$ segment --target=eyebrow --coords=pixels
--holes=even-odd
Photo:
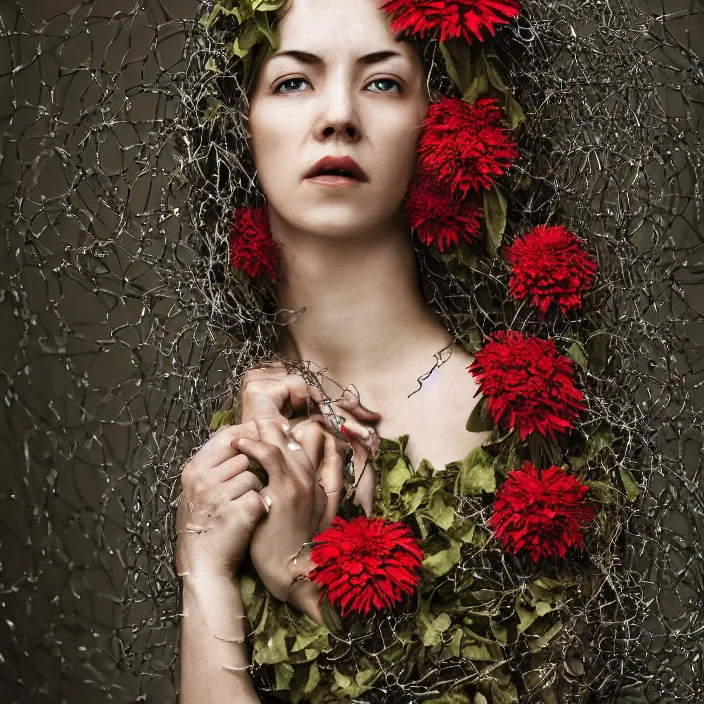
[[[314,54],[308,52],[297,50],[290,50],[275,53],[269,60],[279,57],[291,57],[302,63],[310,65],[319,65],[324,63],[322,58]],[[403,55],[397,52],[389,50],[384,50],[367,54],[357,59],[357,62],[364,65],[371,65],[393,57],[399,57],[403,58]]]

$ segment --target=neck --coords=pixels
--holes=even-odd
[[[280,336],[279,351],[289,357],[311,361],[327,369],[327,375],[344,386],[378,378],[426,354],[429,368],[434,364],[433,355],[449,344],[451,337],[433,311],[424,300],[416,277],[416,264],[411,235],[407,225],[400,217],[377,230],[343,238],[319,236],[292,230],[272,214],[270,221],[274,239],[281,243],[279,277],[279,308],[283,313],[305,308],[303,313],[287,316],[290,321]]]

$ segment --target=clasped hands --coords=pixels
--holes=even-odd
[[[356,396],[348,391],[333,403],[327,403],[319,389],[307,385],[300,375],[288,373],[283,363],[266,363],[246,371],[240,390],[241,418],[239,424],[219,429],[183,467],[181,482],[184,496],[177,513],[177,568],[180,575],[206,574],[227,579],[235,578],[248,548],[259,578],[276,599],[289,601],[312,616],[310,603],[296,586],[313,566],[301,549],[332,522],[344,492],[344,459],[350,444],[354,452],[354,470],[357,487],[356,501],[370,514],[375,482],[373,466],[368,461],[378,447],[379,438],[372,426],[380,415],[363,407]],[[250,460],[256,460],[269,474],[266,488],[250,468]],[[342,415],[346,443],[332,432]],[[318,412],[305,416],[311,403],[318,406]]]

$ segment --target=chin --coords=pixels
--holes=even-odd
[[[308,208],[304,212],[290,213],[290,218],[284,218],[295,227],[312,235],[336,239],[353,238],[379,228],[392,217],[394,213],[378,212],[371,212],[367,202],[361,208],[359,203],[341,204],[315,205]]]

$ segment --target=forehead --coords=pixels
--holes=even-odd
[[[326,50],[330,55],[351,54],[362,54],[386,49],[396,51],[410,58],[412,54],[410,43],[397,41],[390,27],[390,17],[380,9],[387,0],[291,0],[278,26],[279,51],[294,49],[308,51],[324,56]]]

